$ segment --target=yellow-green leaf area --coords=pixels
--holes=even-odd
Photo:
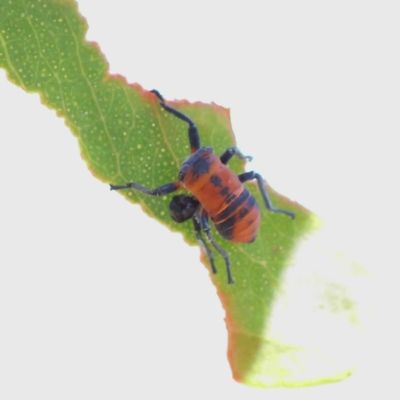
[[[85,42],[86,22],[78,14],[76,3],[72,1],[43,1],[1,0],[0,5],[0,66],[6,70],[10,80],[27,91],[39,93],[44,104],[53,109],[62,117],[78,140],[82,155],[92,173],[103,182],[116,184],[134,181],[151,189],[176,180],[181,163],[190,153],[186,124],[163,110],[155,96],[137,85],[129,85],[123,78],[108,75],[108,66],[96,44]],[[262,354],[268,364],[268,354],[265,350],[268,337],[265,328],[274,299],[279,289],[281,276],[299,239],[316,228],[318,221],[306,210],[269,190],[274,206],[296,212],[295,221],[283,214],[273,214],[264,208],[257,185],[246,184],[261,206],[262,222],[258,238],[254,244],[233,244],[223,240],[213,231],[218,242],[229,252],[235,284],[227,285],[224,260],[216,253],[217,274],[212,277],[227,314],[226,318],[229,334],[229,357],[235,378],[244,382],[252,382],[251,372],[256,366],[265,363],[257,355]],[[227,147],[234,145],[228,110],[215,105],[181,102],[168,102],[192,118],[197,124],[203,145],[212,146],[216,154],[221,155]],[[196,244],[191,222],[177,224],[169,218],[168,207],[170,196],[151,197],[126,189],[122,194],[132,202],[139,203],[146,212],[173,230],[181,232],[189,244]],[[242,160],[234,159],[228,165],[237,173],[244,172]],[[273,359],[279,361],[270,368],[284,369],[274,349]],[[105,186],[105,195],[115,195]],[[290,375],[283,384],[291,385]]]

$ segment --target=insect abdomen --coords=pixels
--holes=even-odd
[[[216,215],[210,215],[219,234],[224,238],[232,242],[243,243],[248,243],[253,242],[256,238],[258,233],[260,221],[260,213],[258,205],[253,197],[247,189],[242,186],[241,189],[241,193],[236,196],[232,200],[232,194],[226,198],[226,200]]]

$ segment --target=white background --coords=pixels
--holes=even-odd
[[[368,332],[369,342],[357,374],[342,383],[311,388],[262,390],[245,387],[233,381],[226,357],[226,333],[224,313],[204,267],[199,262],[199,249],[186,246],[179,234],[173,234],[91,176],[80,156],[76,141],[55,113],[41,105],[37,95],[29,95],[7,82],[4,72],[0,72],[0,237],[0,398],[86,398],[190,398],[277,399],[286,398],[328,399],[347,396],[394,398],[398,350],[395,322],[398,318],[398,206],[398,153],[400,92],[398,47],[400,34],[394,2],[287,2],[227,2],[127,1],[97,2],[81,0],[78,6],[90,25],[88,39],[98,42],[110,65],[110,73],[118,73],[148,89],[157,88],[168,99],[212,101],[231,109],[233,128],[242,151],[255,157],[250,167],[262,173],[275,189],[320,215],[340,233],[373,273],[379,273],[373,293],[379,310]]]

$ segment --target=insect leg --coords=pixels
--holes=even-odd
[[[201,215],[201,226],[208,240],[211,244],[224,259],[225,260],[226,268],[228,279],[228,284],[233,284],[234,282],[233,277],[232,279],[231,267],[230,269],[231,264],[228,253],[222,248],[221,248],[215,240],[211,232],[209,223],[207,215],[203,212]]]
[[[162,186],[155,189],[150,189],[139,184],[134,182],[127,183],[123,185],[110,185],[110,190],[133,189],[137,190],[145,194],[155,196],[160,196],[168,194],[177,191],[181,186],[180,182],[176,181]]]
[[[295,214],[289,211],[277,208],[273,206],[265,186],[265,182],[261,175],[252,171],[247,172],[237,175],[242,183],[246,182],[250,180],[256,179],[265,204],[268,209],[273,212],[277,213],[281,213],[285,214],[289,216],[293,219],[295,218]]]
[[[247,156],[242,153],[236,146],[228,148],[221,156],[220,159],[223,164],[227,164],[231,158],[235,155],[239,158],[241,159],[245,159],[249,161],[253,160],[252,159],[252,156]]]
[[[199,243],[200,247],[202,247],[205,252],[206,252],[210,262],[212,270],[212,271],[215,275],[217,272],[214,261],[214,256],[212,252],[208,247],[205,242],[201,234],[201,223],[197,216],[195,216],[191,219],[193,219],[194,228],[196,237]]]
[[[160,101],[160,105],[168,112],[172,114],[178,118],[188,123],[189,124],[188,131],[189,141],[192,154],[193,153],[200,149],[201,145],[197,127],[193,120],[181,112],[170,106],[166,104],[164,99],[160,93],[154,89],[150,92],[155,94]]]

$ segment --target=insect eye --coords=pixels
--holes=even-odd
[[[181,223],[193,217],[194,214],[199,206],[199,202],[192,197],[183,195],[179,195],[173,197],[169,206],[170,215],[175,222]]]

